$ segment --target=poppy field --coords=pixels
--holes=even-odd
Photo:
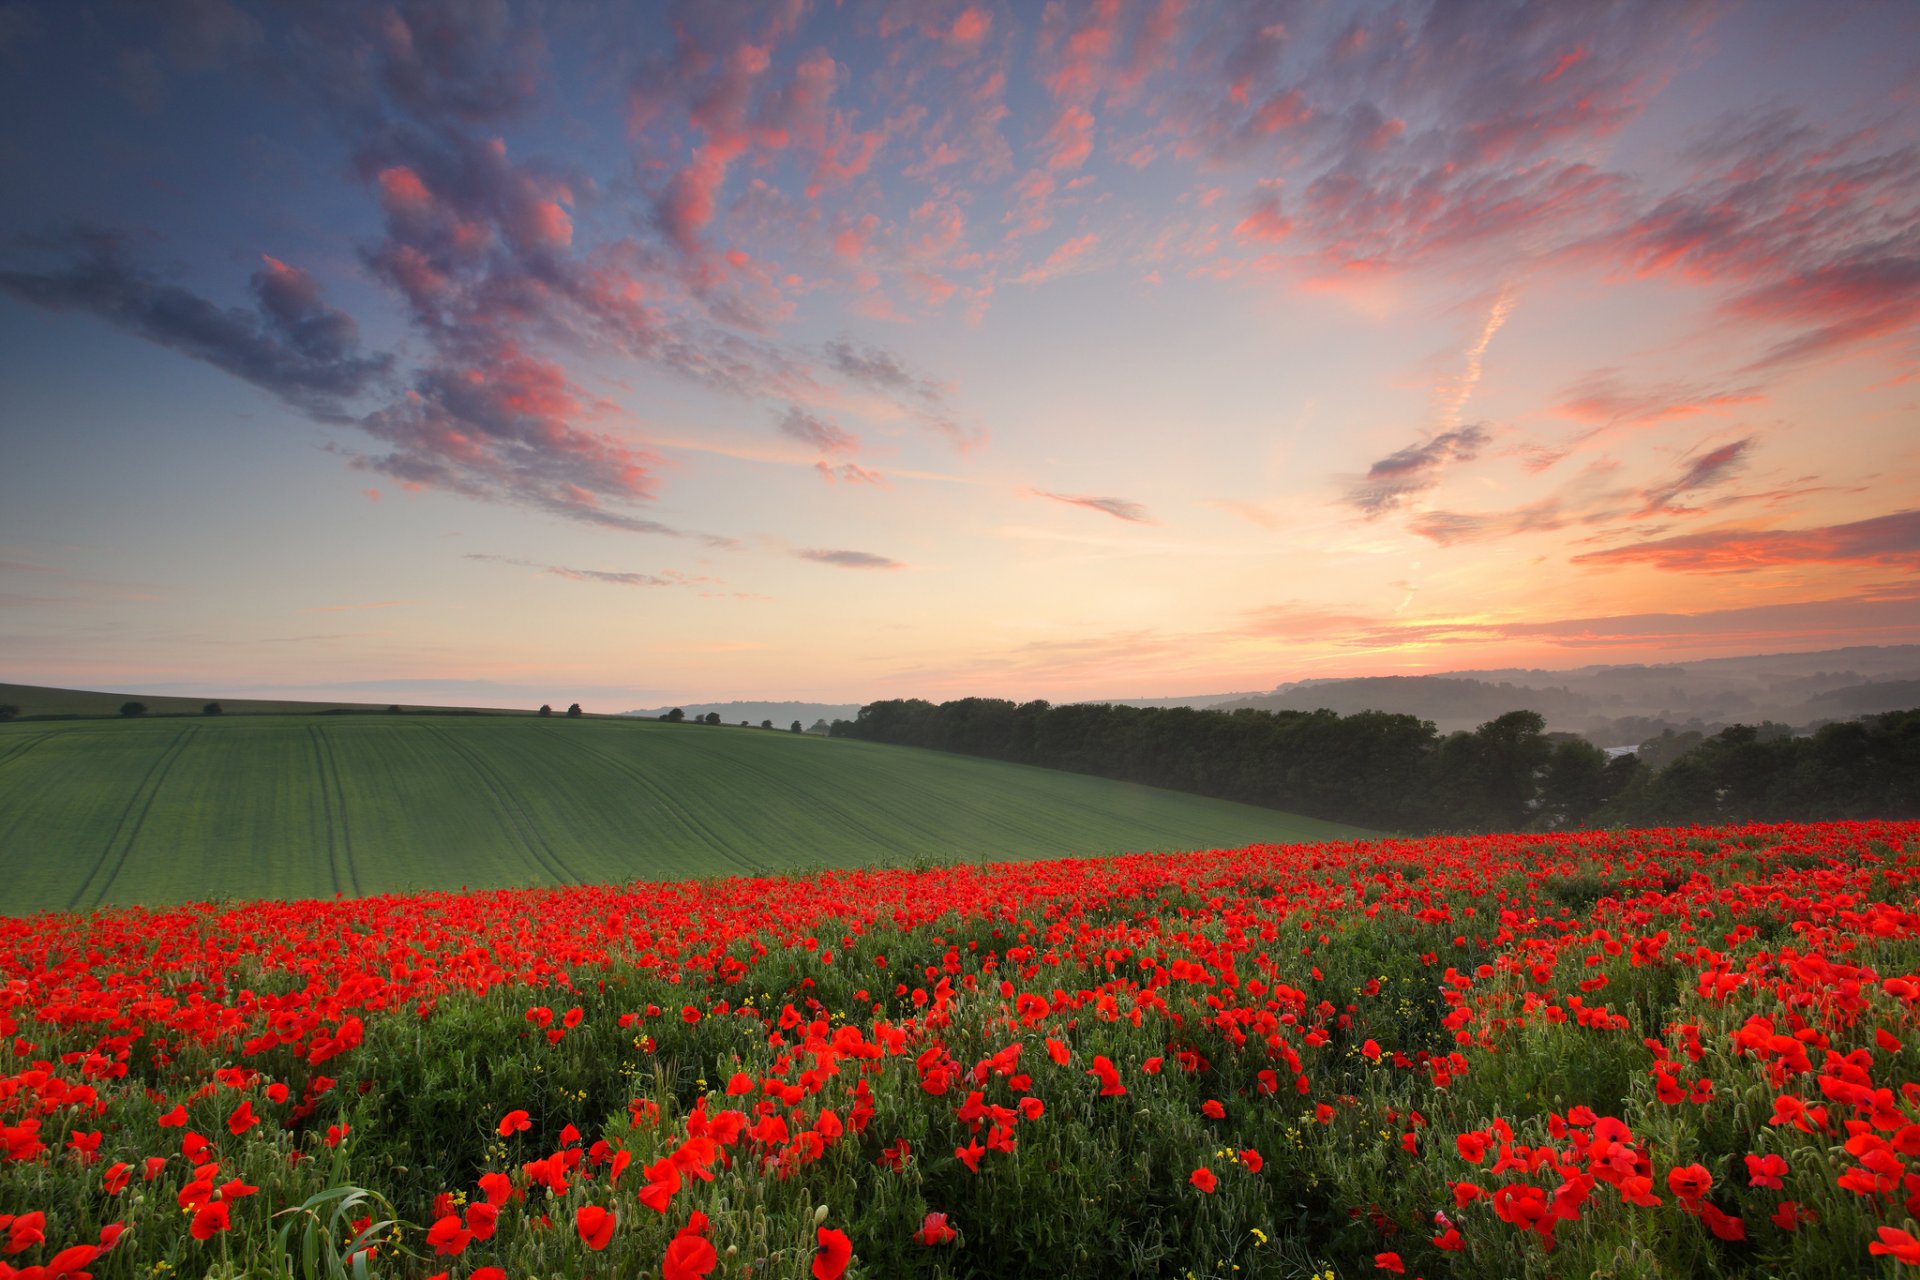
[[[0,1277],[366,1276],[501,1280],[543,1277],[1242,1276],[1894,1276],[1920,1265],[1920,823],[1863,822],[1260,846],[1197,853],[634,885],[109,910],[0,920]]]

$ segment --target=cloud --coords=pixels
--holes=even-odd
[[[1775,498],[1773,493],[1739,493],[1722,496],[1710,504],[1700,503],[1700,496],[1736,477],[1748,462],[1754,439],[1745,437],[1685,458],[1675,472],[1639,486],[1612,483],[1617,469],[1613,463],[1596,462],[1560,490],[1544,498],[1509,509],[1470,513],[1441,510],[1422,512],[1408,523],[1409,530],[1442,546],[1494,540],[1527,534],[1632,521],[1702,515],[1709,505],[1718,509]],[[1693,504],[1682,504],[1679,499],[1693,494]]]
[[[671,570],[658,574],[630,571],[615,571],[574,568],[485,553],[467,553],[463,559],[495,563],[536,570],[542,573],[572,581],[620,586],[656,588],[710,584],[718,581],[710,577],[684,574]]]
[[[823,355],[829,367],[844,377],[891,395],[937,404],[943,400],[939,385],[909,367],[900,357],[877,345],[855,343],[842,339],[828,341],[823,348]]]
[[[1646,506],[1634,516],[1640,518],[1661,514],[1677,514],[1686,512],[1687,508],[1675,506],[1676,500],[1684,495],[1716,486],[1733,476],[1743,466],[1752,444],[1752,437],[1745,437],[1718,447],[1687,461],[1681,473],[1668,482],[1646,492]]]
[[[896,570],[906,568],[904,563],[887,557],[862,551],[839,549],[801,549],[793,552],[795,556],[817,563],[852,569],[873,570]]]
[[[1425,442],[1407,446],[1374,463],[1364,476],[1348,484],[1344,502],[1372,519],[1401,508],[1438,487],[1449,463],[1472,461],[1491,438],[1483,426],[1471,424],[1433,436]]]
[[[1156,523],[1142,504],[1123,498],[1064,494],[1047,491],[1029,490],[1032,495],[1060,503],[1098,511],[1123,521],[1146,524]]]
[[[816,471],[830,484],[837,482],[871,485],[882,488],[891,488],[891,483],[884,473],[849,462],[835,467],[823,460],[815,464]]]
[[[1675,572],[1719,574],[1748,572],[1784,565],[1873,565],[1920,571],[1920,510],[1908,510],[1846,524],[1793,530],[1719,529],[1617,547],[1576,556],[1575,563],[1602,565],[1640,564]]]
[[[24,247],[57,257],[54,265],[38,270],[0,269],[0,291],[44,309],[88,311],[122,330],[211,365],[266,390],[302,412],[327,421],[346,421],[348,402],[379,385],[392,372],[391,356],[360,353],[357,326],[350,316],[323,303],[317,286],[305,272],[269,257],[251,279],[253,308],[223,307],[184,288],[160,281],[128,259],[121,238],[96,229],[78,229],[49,240],[26,241]]]
[[[1387,618],[1277,605],[1251,611],[1238,635],[1302,642],[1331,643],[1341,649],[1375,651],[1407,646],[1480,648],[1503,642],[1535,642],[1575,651],[1690,649],[1732,652],[1790,648],[1820,648],[1863,643],[1906,643],[1920,640],[1920,592],[1897,591],[1866,597],[1824,598],[1685,613],[1616,614],[1559,619]]]
[[[585,413],[606,413],[612,406],[590,403],[559,364],[504,346],[470,361],[443,361],[424,369],[405,398],[360,420],[361,428],[392,448],[383,456],[361,459],[364,466],[396,478],[496,500],[516,502],[581,521],[638,532],[679,534],[668,526],[608,508],[605,503],[631,504],[652,498],[659,459],[649,451],[576,424]]]
[[[1089,232],[1063,242],[1050,253],[1043,262],[1023,272],[1014,279],[1016,284],[1035,284],[1055,278],[1067,272],[1080,259],[1098,244],[1100,237],[1098,233]]]
[[[809,445],[827,455],[858,452],[861,443],[856,436],[796,406],[789,406],[778,422],[778,429],[782,434]]]
[[[1785,367],[1906,331],[1920,321],[1920,190],[1911,180],[1920,163],[1920,145],[1887,145],[1878,130],[1836,135],[1784,110],[1755,118],[1727,119],[1692,150],[1698,170],[1684,188],[1664,195],[1587,247],[1643,276],[1677,277],[1710,286],[1738,286],[1721,304],[1719,320],[1762,331],[1788,329],[1792,335],[1773,341],[1747,368],[1750,373]]]
[[[1673,381],[1630,388],[1618,369],[1602,369],[1591,373],[1564,391],[1555,411],[1576,421],[1599,427],[1651,425],[1723,410],[1762,401],[1765,397],[1751,385],[1722,388]]]

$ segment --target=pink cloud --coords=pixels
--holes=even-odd
[[[1098,233],[1090,232],[1064,242],[1054,249],[1041,264],[1026,271],[1014,279],[1016,284],[1036,284],[1052,279],[1068,271],[1072,265],[1098,244],[1100,237]]]
[[[1094,118],[1089,111],[1074,105],[1065,106],[1044,139],[1048,150],[1046,168],[1055,171],[1078,169],[1091,153]]]
[[[976,46],[986,37],[992,26],[992,13],[977,7],[969,7],[961,12],[945,35],[950,43],[962,46]]]

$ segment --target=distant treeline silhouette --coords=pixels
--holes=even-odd
[[[965,698],[936,705],[921,699],[879,701],[830,726],[832,736],[931,748],[1154,785],[1389,831],[1416,832],[1548,829],[1605,825],[1920,816],[1920,710],[1899,711],[1824,726],[1808,738],[1734,725],[1653,769],[1633,754],[1611,757],[1582,738],[1545,734],[1543,717],[1531,710],[1515,710],[1467,731],[1441,735],[1430,720],[1383,712],[1205,710]]]

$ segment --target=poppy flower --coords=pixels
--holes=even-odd
[[[817,1229],[817,1246],[810,1271],[816,1280],[840,1280],[848,1265],[852,1255],[851,1241],[845,1233],[836,1229],[822,1227]]]
[[[1241,1162],[1251,1173],[1260,1173],[1264,1165],[1264,1159],[1258,1150],[1249,1148],[1240,1150],[1238,1154]]]
[[[190,1227],[190,1232],[194,1239],[205,1242],[214,1235],[230,1229],[229,1208],[224,1202],[211,1201],[202,1205],[195,1211]]]
[[[1389,1251],[1376,1254],[1374,1260],[1377,1269],[1397,1274],[1404,1274],[1405,1270],[1404,1264],[1398,1252]]]
[[[1485,1133],[1476,1131],[1456,1135],[1456,1150],[1462,1158],[1476,1165],[1482,1163],[1488,1151],[1489,1139]]]
[[[935,1246],[952,1241],[958,1233],[949,1225],[947,1214],[939,1212],[928,1212],[913,1239],[924,1246]]]
[[[1110,1097],[1124,1096],[1127,1092],[1127,1087],[1120,1081],[1118,1072],[1113,1063],[1104,1054],[1094,1057],[1091,1068],[1085,1074],[1095,1076],[1101,1084],[1101,1096]]]
[[[1920,1265],[1920,1241],[1906,1231],[1887,1226],[1880,1226],[1877,1230],[1880,1240],[1868,1244],[1869,1253],[1873,1255],[1890,1255],[1898,1262],[1909,1265]]]
[[[517,1133],[524,1132],[531,1128],[529,1113],[524,1110],[511,1110],[499,1122],[497,1129],[500,1137],[510,1137]]]
[[[504,1173],[490,1172],[480,1176],[477,1182],[488,1203],[496,1208],[506,1203],[513,1190],[511,1179]]]
[[[5,1250],[8,1254],[18,1253],[36,1245],[45,1243],[45,1216],[43,1212],[35,1211],[30,1213],[10,1218],[0,1224],[9,1234]]]
[[[454,1256],[462,1253],[474,1237],[474,1232],[464,1225],[460,1217],[450,1214],[439,1218],[426,1233],[426,1242],[438,1256]]]
[[[492,1238],[496,1230],[499,1209],[493,1205],[484,1201],[478,1201],[467,1205],[465,1213],[465,1224],[475,1240],[484,1241]]]
[[[237,1136],[243,1134],[249,1129],[260,1123],[259,1117],[254,1114],[250,1100],[243,1100],[240,1104],[230,1115],[227,1122],[230,1131]]]
[[[1219,1120],[1225,1118],[1225,1110],[1223,1104],[1217,1100],[1209,1099],[1202,1103],[1201,1111],[1207,1118]]]
[[[487,1266],[475,1270],[469,1275],[469,1280],[507,1280],[505,1269],[495,1266]]]
[[[1361,1054],[1371,1061],[1379,1062],[1382,1052],[1381,1048],[1375,1039],[1368,1038],[1361,1047]]]
[[[611,1240],[617,1221],[615,1213],[597,1205],[581,1205],[576,1210],[576,1230],[581,1240],[591,1249],[597,1251],[605,1249]]]
[[[700,1236],[682,1233],[669,1242],[662,1261],[662,1280],[703,1280],[717,1265],[717,1254],[710,1242]]]
[[[1190,1175],[1189,1183],[1204,1193],[1210,1194],[1214,1192],[1218,1184],[1217,1176],[1209,1169],[1203,1166],[1194,1170]]]
[[[1696,1163],[1671,1169],[1667,1180],[1670,1191],[1684,1201],[1696,1201],[1705,1195],[1712,1185],[1712,1177],[1704,1167]]]
[[[1777,1154],[1762,1156],[1749,1154],[1745,1158],[1750,1185],[1759,1188],[1782,1189],[1782,1176],[1790,1170],[1784,1158]]]

